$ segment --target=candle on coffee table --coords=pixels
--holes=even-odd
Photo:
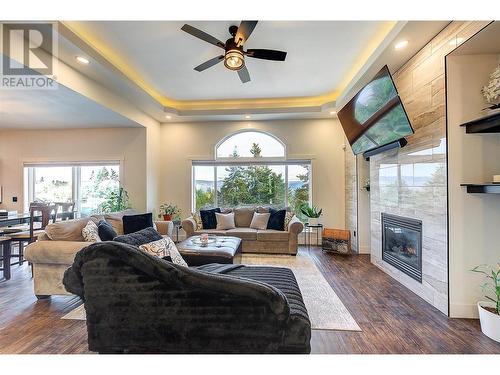
[[[207,245],[208,243],[208,233],[204,233],[200,234],[200,240],[202,244],[203,245]]]

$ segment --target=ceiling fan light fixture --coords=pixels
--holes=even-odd
[[[224,59],[224,63],[225,67],[231,70],[235,70],[236,71],[241,69],[244,65],[244,57],[243,52],[237,49],[231,49],[226,52]]]

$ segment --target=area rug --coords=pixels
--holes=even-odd
[[[285,267],[292,269],[295,275],[302,293],[305,304],[311,321],[312,329],[327,330],[358,331],[362,331],[357,323],[308,255],[300,252],[297,256],[277,255],[243,254],[241,260],[241,264],[254,265],[263,265]],[[62,319],[81,320],[85,320],[85,312],[83,304],[62,317]]]
[[[299,285],[311,321],[312,329],[327,330],[362,331],[350,313],[332,288],[328,283],[307,253],[300,253],[296,256],[282,255],[243,254],[241,260],[241,264],[254,265],[263,265],[284,267],[292,269]]]

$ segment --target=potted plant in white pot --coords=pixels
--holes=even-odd
[[[489,301],[481,301],[477,303],[481,327],[482,332],[487,336],[495,341],[500,342],[500,264],[498,264],[496,269],[494,268],[483,265],[477,266],[470,271],[483,274],[486,278],[486,282],[482,286],[483,291],[489,294],[484,297]]]
[[[306,204],[301,207],[301,211],[303,215],[305,215],[308,219],[308,224],[312,226],[318,225],[319,223],[319,219],[322,214],[322,209],[318,208],[314,206],[310,206]]]

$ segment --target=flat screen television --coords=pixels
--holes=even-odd
[[[354,154],[358,154],[366,152],[397,141],[414,132],[398,94],[388,67],[384,66],[367,85],[356,94],[337,114]]]

